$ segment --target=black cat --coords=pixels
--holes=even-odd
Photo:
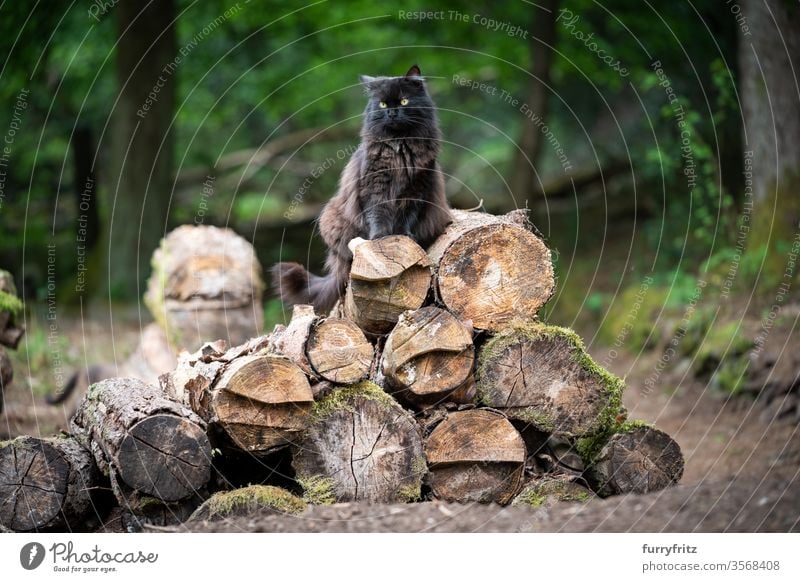
[[[354,238],[374,239],[395,234],[408,235],[424,248],[430,245],[452,220],[444,189],[444,181],[437,160],[441,139],[434,103],[428,93],[419,68],[414,64],[403,77],[360,77],[369,97],[361,133],[361,143],[342,172],[337,193],[326,205],[319,219],[320,232],[327,246],[326,275],[322,277],[308,273],[304,267],[296,263],[279,263],[272,268],[273,283],[285,304],[313,304],[318,313],[328,311],[344,291],[353,257],[347,244]]]

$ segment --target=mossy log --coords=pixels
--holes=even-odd
[[[186,406],[166,398],[159,388],[131,378],[117,378],[104,380],[91,386],[71,422],[71,431],[82,445],[90,449],[100,470],[110,478],[112,469],[122,483],[136,491],[169,502],[187,498],[205,486],[211,475],[211,449],[205,430],[205,423]]]
[[[561,502],[584,503],[595,497],[594,493],[583,485],[574,481],[569,475],[541,475],[533,478],[525,484],[521,492],[513,499],[512,506],[525,505],[533,507],[549,507]]]
[[[442,401],[468,381],[472,374],[474,362],[474,350],[471,327],[461,322],[448,312],[433,305],[402,314],[397,324],[388,337],[382,354],[381,369],[386,385],[395,396],[402,401],[413,404],[435,404]],[[458,394],[462,399],[467,396]]]
[[[252,245],[229,229],[200,225],[184,225],[170,232],[162,241],[152,258],[152,271],[145,296],[145,301],[154,317],[167,334],[170,343],[179,349],[194,351],[205,342],[224,338],[230,345],[239,345],[260,334],[263,316],[261,302],[264,287],[261,268]]]
[[[82,529],[89,518],[94,516],[93,491],[102,484],[101,476],[90,453],[72,437],[64,436],[42,439],[26,436],[21,436],[11,441],[0,443],[0,525],[15,531],[62,531]]]
[[[422,479],[426,471],[421,432],[413,417],[375,384],[366,381],[357,385],[338,389],[315,404],[313,419],[304,438],[293,452],[293,462],[298,482],[304,487],[304,498],[314,503],[361,501],[376,503],[407,502],[417,500],[420,495]]]
[[[8,271],[0,270],[0,346],[5,346],[12,349],[16,349],[24,333],[24,328],[18,324],[20,314],[23,308],[23,302],[19,299],[12,275]]]
[[[486,342],[480,351],[477,377],[479,398],[482,403],[493,408],[501,409],[510,417],[528,422],[545,432],[574,437],[596,434],[609,430],[620,411],[623,382],[596,364],[586,352],[579,337],[569,329],[535,323],[513,325]]]
[[[359,327],[350,320],[342,318],[329,318],[319,320],[312,326],[307,342],[306,351],[308,359],[315,373],[324,379],[337,384],[354,384],[365,378],[370,370],[374,354],[373,347]]]
[[[164,390],[186,403],[207,422],[219,427],[236,447],[249,452],[266,453],[291,444],[306,426],[313,401],[313,395],[307,376],[297,364],[285,357],[272,352],[273,347],[269,336],[261,336],[239,346],[225,350],[224,342],[209,343],[193,354],[183,354],[175,371],[161,378]]]
[[[469,320],[476,329],[498,331],[515,318],[531,319],[551,297],[555,285],[551,254],[543,241],[529,230],[525,211],[516,211],[500,217],[476,212],[454,211],[454,221],[427,251],[435,270],[435,289],[440,302],[461,320]]]
[[[678,483],[683,473],[684,461],[680,447],[670,436],[659,430],[645,426],[636,426],[630,430],[613,435],[602,449],[589,470],[588,474],[594,489],[602,496],[628,493],[643,494],[660,490],[668,486]]]
[[[430,470],[430,485],[434,496],[445,501],[507,504],[518,491],[522,481],[526,452],[524,441],[519,433],[504,415],[490,410],[480,409],[449,413],[431,432],[425,442],[425,451]]]
[[[278,487],[261,485],[252,485],[239,489],[216,493],[206,501],[191,515],[188,522],[193,523],[203,521],[216,521],[251,515],[255,512],[271,512],[286,515],[295,515],[303,512],[307,506],[306,502],[284,489]]]
[[[403,311],[419,309],[424,303],[431,285],[431,272],[428,258],[424,250],[408,237],[397,235],[363,242],[354,248],[349,282],[343,304],[344,315],[368,334],[385,334],[391,331]]]

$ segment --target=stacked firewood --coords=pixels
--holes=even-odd
[[[535,505],[625,493],[647,493],[679,481],[684,462],[676,441],[657,429],[628,419],[621,401],[623,381],[594,363],[574,331],[540,322],[536,314],[553,294],[555,283],[550,250],[531,229],[522,210],[503,216],[458,211],[448,230],[425,252],[411,238],[396,236],[357,243],[347,293],[330,314],[316,314],[310,306],[295,306],[290,323],[230,348],[225,341],[209,341],[194,353],[182,352],[174,370],[161,376],[158,387],[133,379],[113,379],[94,384],[72,420],[71,435],[50,439],[20,438],[0,446],[0,491],[26,503],[0,501],[0,523],[15,530],[79,528],[93,505],[85,502],[86,494],[108,482],[129,529],[145,523],[164,525],[199,519],[217,519],[258,508],[296,514],[308,503],[362,502],[393,503],[440,499],[445,501]]]
[[[16,350],[24,333],[24,328],[19,321],[23,305],[18,296],[11,273],[0,269],[0,412],[3,408],[3,393],[6,386],[10,384],[13,378],[13,371],[11,361],[5,349]]]

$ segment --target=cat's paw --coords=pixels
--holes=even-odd
[[[352,239],[351,239],[348,244],[348,249],[353,253],[355,253],[356,247],[368,241],[360,237],[356,237]]]

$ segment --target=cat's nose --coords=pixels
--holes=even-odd
[[[397,109],[389,109],[388,112],[390,119],[395,119],[397,116],[399,112],[398,113]]]

